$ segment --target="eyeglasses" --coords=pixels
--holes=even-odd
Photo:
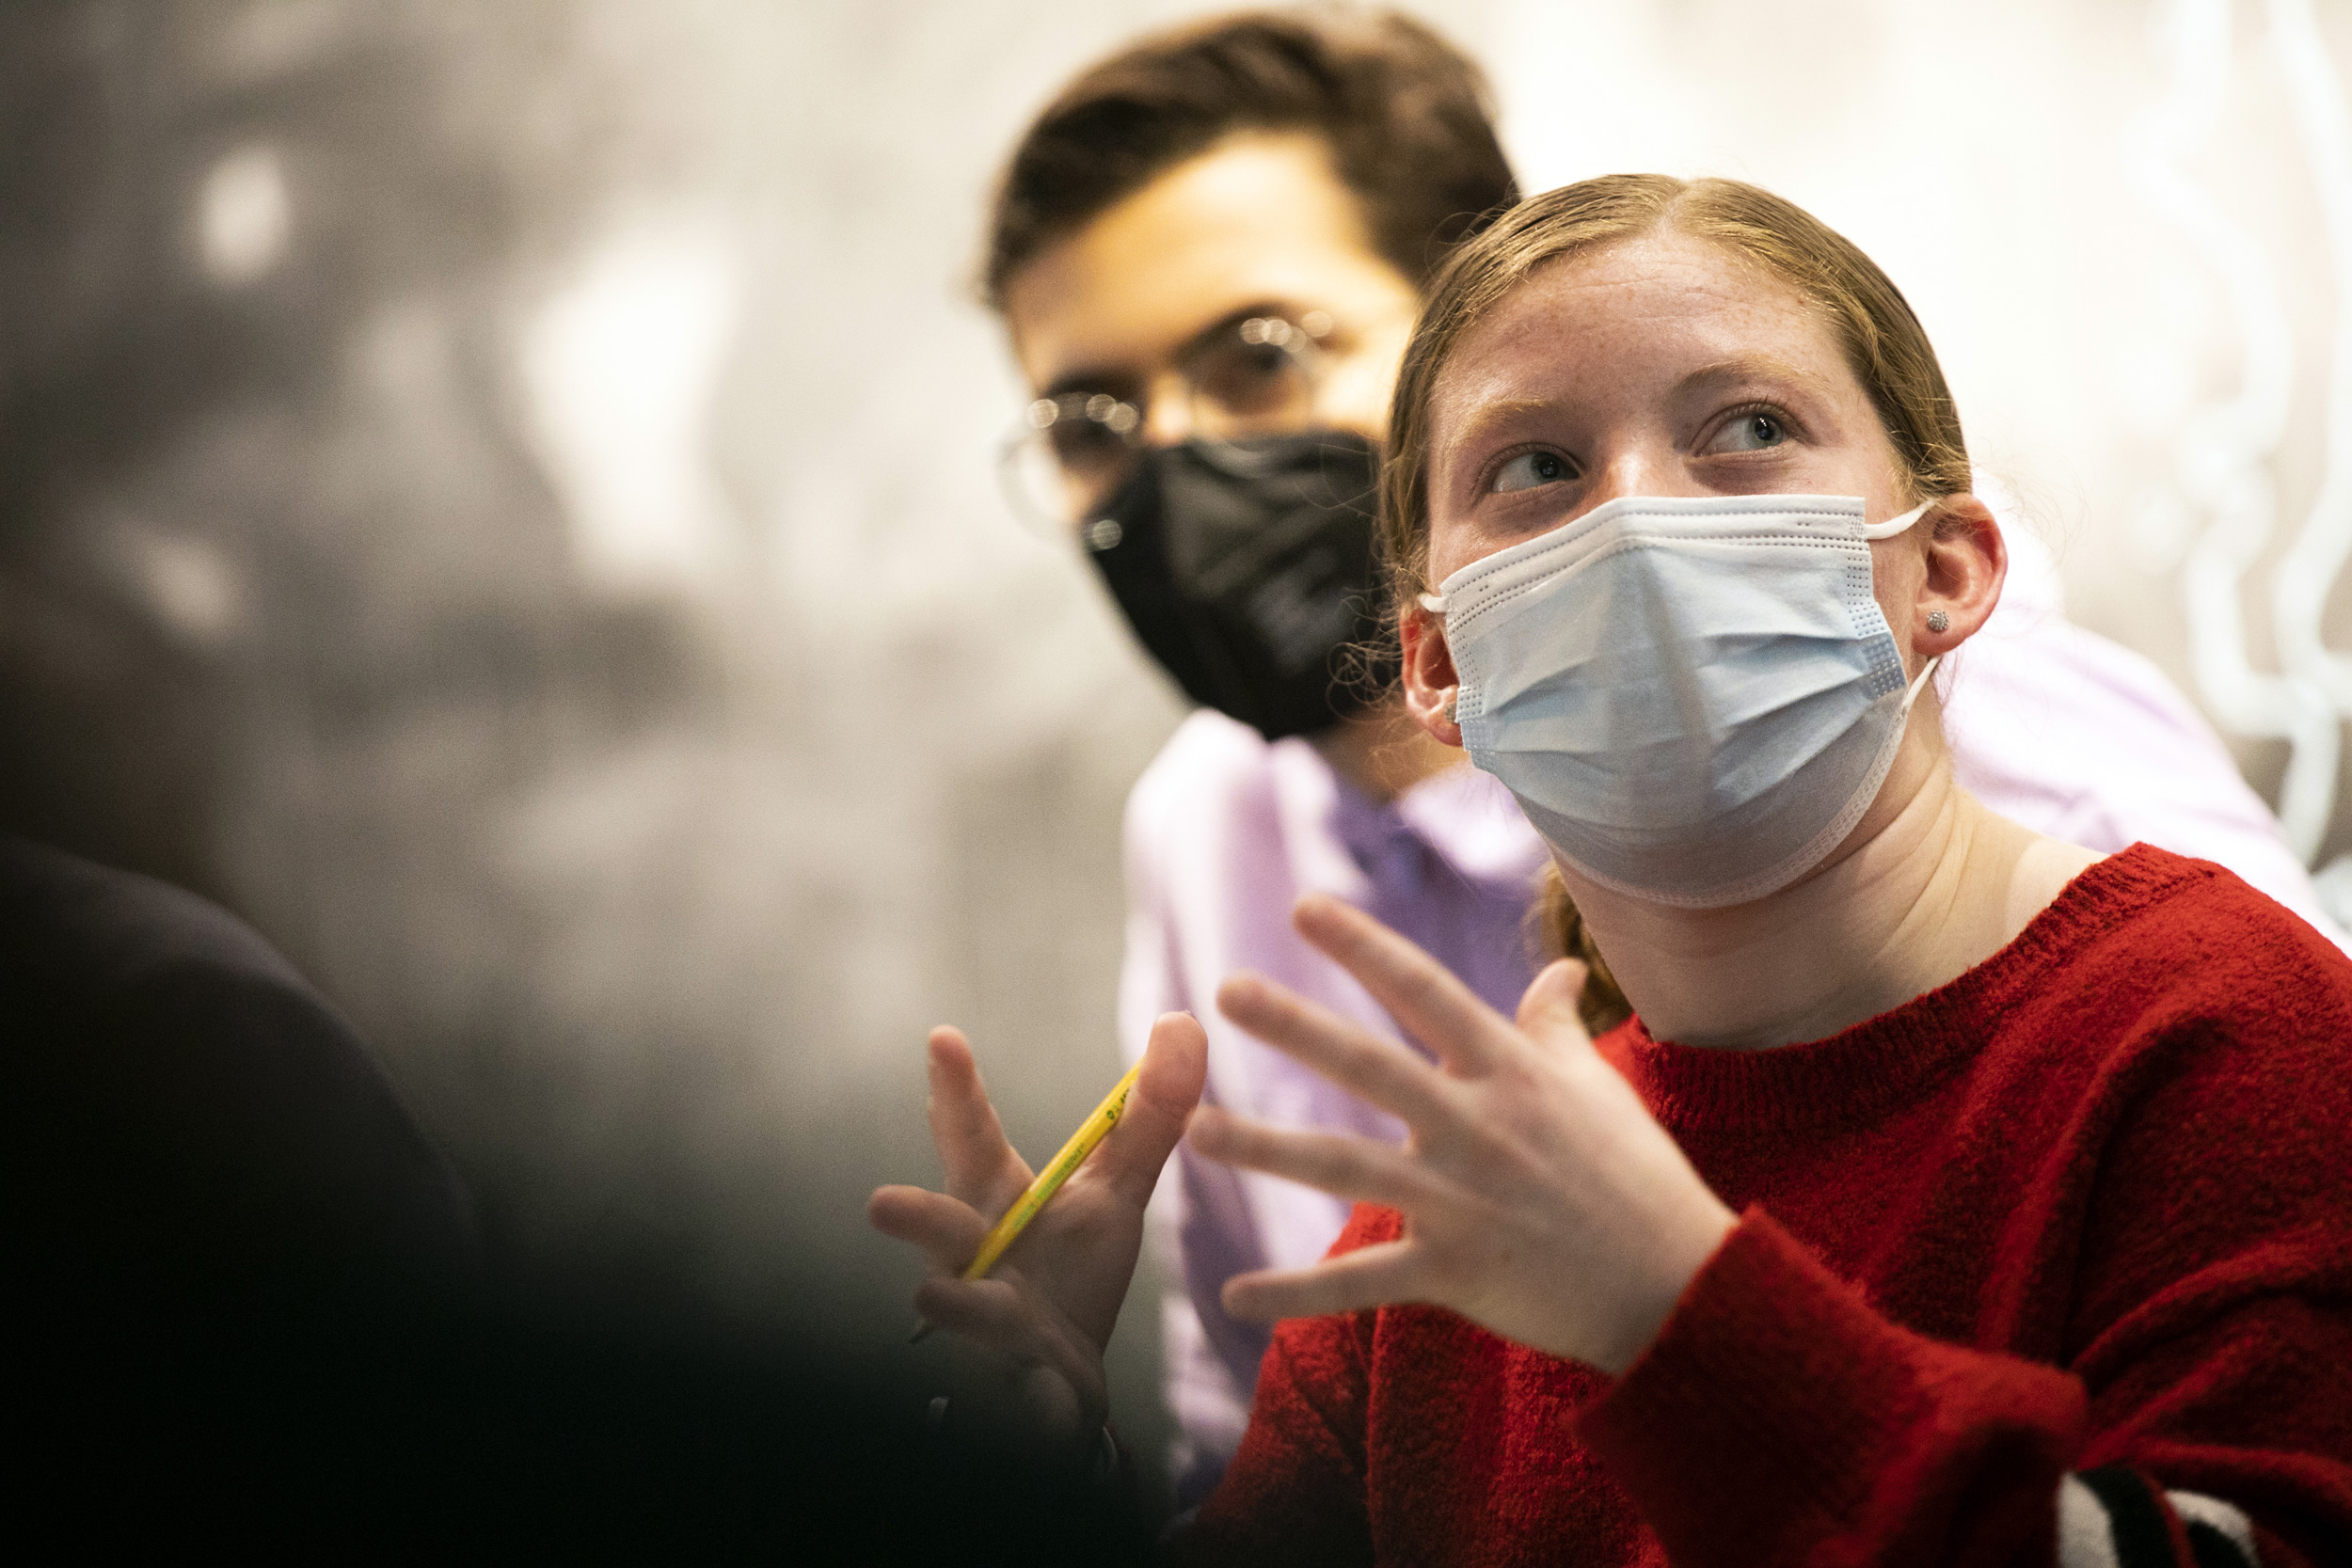
[[[1327,355],[1319,343],[1333,328],[1331,317],[1320,310],[1304,312],[1295,322],[1278,315],[1252,316],[1216,329],[1184,351],[1174,366],[1189,438],[1216,441],[1290,433],[1310,427]],[[1004,449],[999,469],[1009,500],[1026,522],[1057,531],[1085,521],[1091,530],[1117,529],[1117,522],[1098,516],[1102,508],[1135,471],[1147,442],[1145,405],[1103,392],[1073,391],[1031,402]],[[1089,543],[1103,549],[1117,540],[1089,537]]]

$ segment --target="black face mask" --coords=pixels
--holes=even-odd
[[[1111,592],[1143,645],[1192,698],[1253,726],[1270,740],[1326,728],[1376,702],[1399,669],[1381,610],[1373,525],[1376,456],[1364,437],[1336,431],[1153,449],[1082,532]]]

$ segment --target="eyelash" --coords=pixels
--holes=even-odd
[[[1740,420],[1761,415],[1770,417],[1781,427],[1785,439],[1795,439],[1803,434],[1803,428],[1785,407],[1766,401],[1756,401],[1733,408],[1724,412],[1707,434],[1708,441]]]
[[[1804,429],[1786,408],[1772,402],[1759,400],[1742,404],[1722,413],[1706,435],[1708,440],[1738,420],[1762,415],[1772,418],[1780,426],[1787,440],[1801,437]],[[1509,462],[1534,451],[1549,451],[1560,457],[1574,472],[1580,465],[1554,446],[1539,442],[1525,442],[1510,447],[1489,458],[1477,477],[1478,493],[1492,496],[1495,478]]]
[[[1540,442],[1526,442],[1507,449],[1490,458],[1483,467],[1477,478],[1478,494],[1489,496],[1496,494],[1493,489],[1495,480],[1503,467],[1518,457],[1540,451],[1552,453],[1560,458],[1575,477],[1580,467],[1574,460],[1555,446]]]

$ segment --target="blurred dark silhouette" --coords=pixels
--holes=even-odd
[[[970,1441],[948,1452],[914,1426],[882,1382],[705,1334],[675,1334],[501,1294],[483,1277],[463,1193],[355,1037],[278,955],[227,913],[185,892],[19,840],[0,840],[0,1298],[14,1367],[0,1418],[12,1462],[11,1541],[102,1549],[211,1543],[383,1557],[417,1552],[817,1556],[825,1561],[1106,1560],[1139,1548],[1141,1517],[1127,1496],[1036,1479],[1021,1455]]]

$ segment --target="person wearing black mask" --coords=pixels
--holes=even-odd
[[[1507,1012],[1533,974],[1521,931],[1542,852],[1506,797],[1402,718],[1375,556],[1372,495],[1389,394],[1424,282],[1448,245],[1517,197],[1474,66],[1424,26],[1389,14],[1321,10],[1240,15],[1138,44],[1071,83],[1014,151],[995,203],[983,280],[1034,394],[1005,448],[1006,487],[1024,516],[1064,532],[1093,564],[1143,648],[1201,710],[1182,725],[1134,791],[1128,812],[1129,950],[1121,985],[1120,1037],[1132,1058],[1157,1012],[1196,1010],[1215,1039],[1207,1101],[1236,1110],[1356,1128],[1360,1108],[1216,1018],[1206,1003],[1218,978],[1247,964],[1387,1031],[1386,1015],[1288,930],[1287,909],[1302,892],[1333,891],[1406,930]],[[1264,1330],[1223,1314],[1216,1292],[1235,1271],[1318,1256],[1346,1217],[1335,1199],[1182,1155],[1165,1211],[1183,1278],[1166,1305],[1168,1391],[1184,1435],[1174,1461],[1181,1502],[1205,1492],[1240,1432]]]

